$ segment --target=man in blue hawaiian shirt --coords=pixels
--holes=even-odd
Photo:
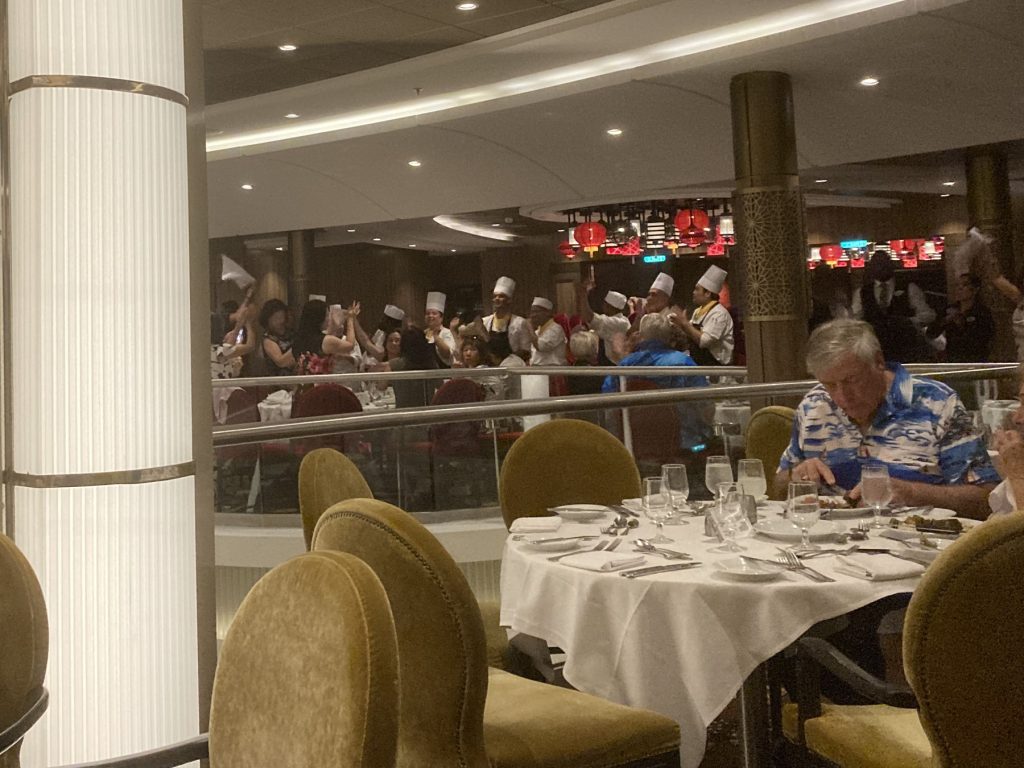
[[[952,388],[931,379],[911,376],[899,363],[885,363],[877,337],[867,323],[846,319],[832,321],[816,328],[808,342],[807,367],[820,383],[803,398],[797,409],[790,445],[781,458],[775,486],[781,491],[790,480],[808,480],[844,488],[855,499],[860,497],[860,472],[865,464],[886,464],[892,479],[893,505],[929,505],[951,508],[966,516],[985,519],[988,493],[1000,479],[969,414]]]

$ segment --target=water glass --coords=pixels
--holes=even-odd
[[[655,523],[658,530],[657,534],[651,541],[657,543],[672,543],[673,540],[665,536],[663,530],[664,523],[672,513],[672,507],[669,494],[665,491],[661,477],[648,477],[643,479],[643,489],[642,504],[645,515]]]
[[[709,456],[706,461],[705,472],[705,483],[708,490],[717,498],[717,489],[720,484],[733,482],[734,478],[729,458],[725,456]]]
[[[677,524],[687,524],[687,521],[682,519],[681,515],[686,506],[689,493],[687,467],[682,464],[664,464],[662,468],[662,474],[663,488],[669,497],[673,512],[671,522]]]
[[[763,465],[761,459],[742,459],[738,462],[737,481],[741,484],[744,493],[753,496],[756,500],[765,497],[767,489],[767,483]]]
[[[717,503],[712,506],[709,511],[715,524],[727,544],[718,551],[735,552],[745,551],[745,548],[737,544],[736,540],[739,536],[750,532],[750,524],[742,508],[741,502],[742,490],[738,484],[733,482],[719,484],[716,488]]]
[[[818,485],[814,482],[790,482],[788,494],[789,519],[800,528],[802,537],[800,545],[800,549],[817,549],[818,547],[811,544],[809,537],[809,531],[820,518],[821,513],[818,495]]]
[[[880,464],[864,466],[861,475],[861,494],[865,503],[872,507],[874,519],[871,524],[871,528],[885,528],[886,526],[881,517],[881,509],[890,503],[892,496],[891,482],[887,466]]]

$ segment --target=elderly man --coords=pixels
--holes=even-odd
[[[532,352],[529,364],[536,366],[567,366],[567,358],[566,354],[567,342],[564,330],[553,318],[553,305],[550,300],[539,296],[534,298],[531,305],[528,329]]]
[[[867,322],[842,319],[823,324],[812,333],[807,347],[807,367],[820,383],[805,396],[798,407],[790,445],[781,458],[775,481],[780,492],[790,480],[809,480],[850,490],[852,498],[860,498],[860,469],[869,462],[886,464],[892,478],[893,504],[942,506],[979,519],[987,514],[986,498],[998,479],[981,438],[974,430],[971,417],[953,390],[934,380],[911,377],[899,363],[885,364],[878,339]]]
[[[483,318],[483,325],[490,339],[506,338],[512,351],[518,354],[529,354],[531,350],[531,342],[530,331],[526,319],[512,313],[511,302],[517,285],[512,278],[502,276],[497,280],[492,293],[492,301],[493,313]]]

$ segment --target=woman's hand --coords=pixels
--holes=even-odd
[[[359,301],[353,301],[350,305],[348,309],[348,318],[355,321],[361,311],[361,305]]]
[[[461,324],[461,320],[458,316],[454,316],[450,321],[449,325],[449,329],[453,332],[453,334],[457,333],[459,328]]]

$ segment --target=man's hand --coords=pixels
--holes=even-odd
[[[679,327],[684,329],[691,324],[689,319],[687,310],[676,305],[674,305],[671,309],[668,317],[671,323]]]
[[[790,476],[790,481],[802,481],[822,483],[829,485],[834,485],[836,480],[835,476],[827,464],[817,458],[811,458],[795,466],[791,469]]]

